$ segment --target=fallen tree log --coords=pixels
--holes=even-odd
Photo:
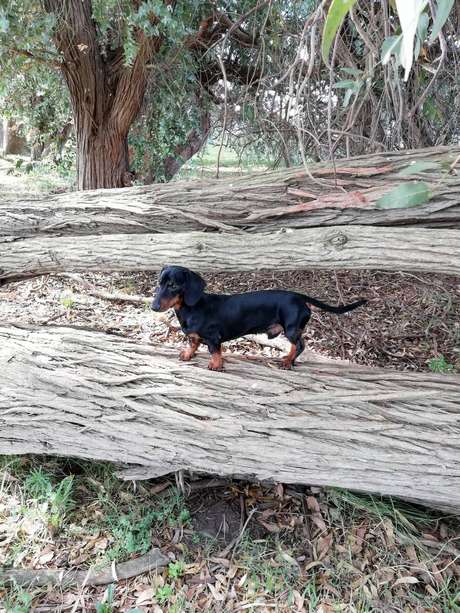
[[[254,235],[249,239],[245,233],[227,234],[196,232],[169,234],[118,235],[73,237],[69,243],[69,237],[35,238],[24,239],[1,245],[0,270],[0,283],[48,273],[100,271],[160,270],[165,264],[172,263],[201,271],[249,271],[269,269],[283,270],[302,269],[365,269],[423,271],[460,275],[460,232],[456,230],[422,229],[410,232],[402,228],[380,228],[351,226],[347,227],[305,229]]]
[[[0,454],[51,454],[112,461],[130,466],[129,478],[158,476],[182,469],[198,472],[282,482],[336,486],[406,498],[451,511],[460,511],[460,377],[399,372],[331,364],[304,363],[292,371],[273,370],[265,362],[228,358],[224,374],[207,371],[203,356],[190,363],[180,363],[175,353],[130,341],[125,338],[66,327],[30,328],[0,326]]]
[[[212,230],[259,232],[275,231],[280,228],[304,228],[325,226],[356,225],[386,226],[415,224],[425,227],[443,227],[460,228],[460,178],[447,172],[460,153],[458,146],[376,154],[337,161],[335,166],[325,162],[311,166],[311,178],[303,167],[220,180],[184,181],[121,189],[76,192],[32,198],[19,195],[15,201],[0,201],[0,245],[2,237],[63,236],[106,234],[163,233]],[[423,178],[430,188],[431,196],[429,203],[410,208],[384,210],[375,208],[376,200],[396,186],[415,178]],[[400,174],[414,163],[432,165],[421,174],[405,176]]]

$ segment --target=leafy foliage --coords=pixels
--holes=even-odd
[[[145,40],[155,41],[155,51],[146,64],[149,75],[143,106],[131,126],[129,137],[131,165],[139,181],[168,180],[209,137],[235,149],[239,155],[268,158],[273,165],[297,163],[326,156],[358,154],[374,150],[410,148],[451,142],[459,130],[459,115],[444,110],[458,107],[458,18],[452,13],[453,0],[370,3],[359,0],[332,0],[326,17],[318,0],[281,0],[273,4],[250,0],[167,2],[163,0],[84,0],[90,7],[97,49],[105,65],[114,66],[112,86],[134,69]],[[62,17],[60,12],[46,12],[39,0],[0,0],[0,112],[20,123],[32,141],[43,145],[58,140],[60,128],[69,124],[71,112],[68,93],[60,72],[65,58],[56,49],[53,38]],[[330,62],[334,37],[339,36],[333,66],[323,64],[321,55]],[[83,44],[81,53],[90,53]],[[409,18],[414,10],[418,19]]]
[[[107,515],[107,525],[113,535],[113,545],[107,553],[108,559],[120,561],[135,553],[144,554],[148,551],[151,545],[152,531],[161,529],[166,525],[171,527],[187,525],[190,519],[189,511],[183,504],[183,500],[178,494],[169,498],[161,500],[154,511],[148,508],[138,508],[120,515],[115,508]]]
[[[430,370],[434,373],[438,373],[445,374],[454,372],[454,366],[446,360],[445,356],[441,354],[437,357],[432,358],[429,362],[429,366]]]

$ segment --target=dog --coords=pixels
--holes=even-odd
[[[160,273],[158,285],[151,306],[154,311],[161,312],[174,308],[183,332],[188,337],[190,345],[180,353],[180,360],[190,361],[201,343],[206,344],[211,355],[208,367],[212,371],[223,371],[222,343],[248,334],[267,333],[269,338],[274,338],[283,332],[291,344],[290,352],[281,360],[282,368],[290,370],[305,347],[302,333],[311,316],[311,305],[331,313],[342,314],[353,310],[366,303],[365,299],[341,306],[332,306],[297,292],[280,290],[266,290],[230,295],[205,293],[206,283],[200,275],[184,267],[178,266],[166,266]]]

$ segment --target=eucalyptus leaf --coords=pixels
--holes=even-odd
[[[356,2],[356,0],[332,0],[327,16],[323,31],[322,42],[322,54],[323,60],[326,64],[328,63],[329,53],[334,39],[343,22],[346,15]]]
[[[382,44],[381,51],[381,60],[383,64],[388,63],[392,55],[394,55],[398,58],[400,53],[402,38],[402,34],[397,36],[391,36],[386,38]]]
[[[344,81],[339,81],[334,84],[333,87],[339,89],[356,89],[357,84],[358,85],[355,81],[351,80],[342,80]]]
[[[352,96],[354,92],[350,89],[348,89],[345,94],[343,102],[343,107],[345,108],[348,106]]]
[[[413,163],[412,163],[401,170],[398,174],[401,176],[408,176],[429,170],[441,170],[440,164],[438,162],[428,161],[418,161]]]
[[[420,16],[427,4],[429,0],[396,0],[396,5],[403,36],[399,58],[401,64],[404,68],[404,81],[408,80],[413,61],[414,51],[414,40]]]
[[[429,23],[429,17],[427,13],[423,12],[420,16],[419,21],[417,25],[417,34],[421,41],[423,42],[427,36],[427,32]]]
[[[380,209],[387,209],[408,208],[423,204],[429,201],[431,194],[428,185],[422,181],[416,181],[408,183],[404,183],[398,186],[380,198],[376,203],[376,207]]]
[[[363,73],[363,71],[359,69],[352,67],[344,67],[339,69],[346,74],[350,74],[350,75],[358,77],[362,75]]]
[[[438,0],[437,5],[436,17],[435,18],[431,34],[429,41],[430,44],[434,42],[445,23],[451,11],[454,4],[454,0]]]

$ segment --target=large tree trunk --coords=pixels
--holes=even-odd
[[[78,190],[101,188],[124,187],[130,185],[129,176],[128,145],[127,133],[121,134],[114,130],[110,131],[108,126],[101,125],[96,135],[91,127],[87,125],[81,126],[77,120],[76,128],[77,138],[77,170]]]
[[[253,271],[257,270],[350,269],[402,270],[460,275],[460,232],[453,230],[422,229],[408,233],[405,228],[379,228],[351,226],[347,228],[338,227],[305,229],[249,235],[243,233],[225,234],[198,232],[163,234],[118,234],[103,236],[94,235],[73,237],[70,243],[68,237],[32,238],[0,243],[0,283],[50,273],[96,271],[159,271],[165,264],[172,263],[200,271],[223,272]]]
[[[460,377],[396,372],[331,364],[304,363],[291,371],[275,371],[262,362],[228,358],[225,373],[208,372],[203,357],[186,364],[178,362],[176,354],[114,336],[66,327],[24,328],[0,326],[0,454],[42,453],[112,461],[130,466],[125,478],[141,478],[159,476],[180,469],[285,482],[336,486],[416,500],[451,511],[460,511]]]
[[[138,54],[129,68],[124,65],[122,48],[115,45],[115,41],[107,40],[107,49],[103,50],[98,40],[95,22],[92,17],[92,0],[43,0],[45,9],[56,17],[54,41],[62,56],[62,72],[68,87],[73,109],[77,147],[77,186],[79,190],[115,187],[123,187],[128,184],[129,169],[128,160],[127,135],[130,127],[141,107],[147,80],[147,70],[146,65],[154,50],[159,48],[160,41],[147,38],[141,31],[137,31]]]

